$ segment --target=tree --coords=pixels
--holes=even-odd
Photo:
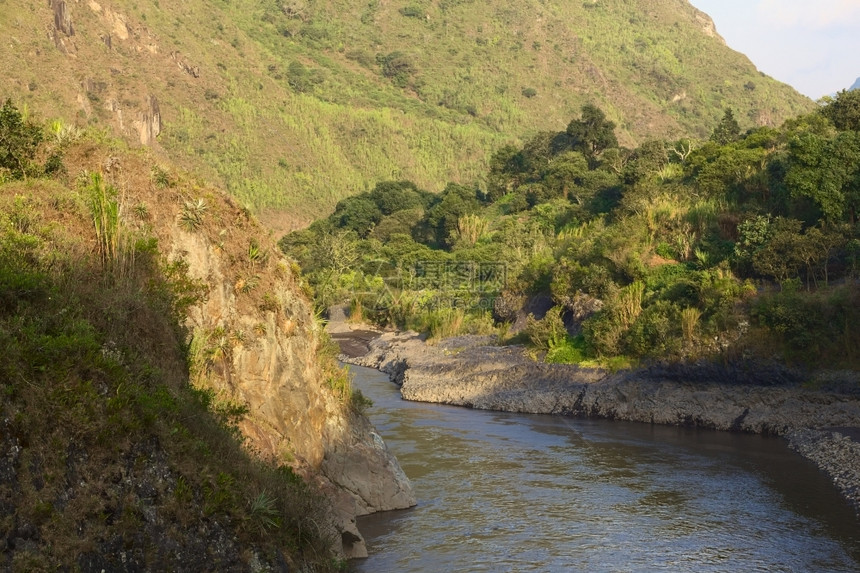
[[[741,132],[739,125],[735,118],[731,108],[726,108],[723,117],[720,122],[715,128],[711,136],[710,140],[715,142],[721,145],[725,145],[738,139]]]
[[[519,175],[522,171],[521,166],[523,157],[519,149],[511,145],[505,145],[497,150],[492,156],[489,163],[487,196],[490,201],[495,201],[509,193],[521,183]]]
[[[339,228],[355,231],[363,239],[382,218],[382,214],[378,206],[366,193],[344,199],[338,203],[332,216]]]
[[[772,234],[766,244],[753,255],[753,268],[762,275],[774,277],[779,283],[784,283],[787,279],[795,277],[802,266],[807,263],[804,251],[804,239],[801,233],[802,221],[791,219],[776,218],[773,223]]]
[[[13,178],[18,179],[26,177],[37,149],[43,138],[42,130],[37,125],[25,119],[19,110],[12,104],[11,99],[7,99],[0,111],[0,174],[4,170],[8,170]]]
[[[476,214],[480,208],[480,203],[477,198],[475,190],[453,183],[449,183],[440,195],[440,201],[431,207],[427,213],[427,221],[434,230],[436,235],[436,242],[441,245],[451,246],[449,238],[457,226],[459,219],[466,215]]]
[[[643,143],[636,149],[632,153],[628,161],[624,170],[624,178],[626,183],[630,184],[634,184],[654,175],[659,172],[669,163],[669,159],[666,142],[661,140],[651,140]]]
[[[606,119],[606,115],[598,108],[591,104],[587,104],[582,107],[580,119],[571,121],[568,126],[566,132],[570,138],[572,148],[583,153],[592,163],[599,157],[604,150],[617,147],[618,143],[614,132],[615,123]]]
[[[837,94],[836,98],[821,110],[821,114],[828,118],[838,130],[847,130],[860,131],[860,90],[847,91],[843,90]]]
[[[615,174],[605,170],[590,170],[585,158],[580,152],[570,151],[556,156],[549,164],[546,176],[543,180],[544,185],[549,191],[548,198],[561,196],[577,205],[588,208],[597,194],[618,184],[619,180]]]
[[[548,171],[545,180],[548,187],[554,191],[554,195],[560,195],[567,199],[573,190],[573,199],[577,204],[581,204],[588,198],[576,192],[576,187],[581,187],[584,178],[588,172],[588,164],[583,154],[579,152],[570,151],[553,158],[548,167]]]
[[[811,133],[802,134],[791,141],[789,145],[788,170],[785,177],[785,182],[793,197],[807,197],[815,201],[826,219],[830,222],[839,222],[847,213],[849,222],[854,223],[860,210],[860,131],[844,131],[831,138]]]
[[[385,181],[377,183],[373,190],[369,193],[369,197],[378,207],[383,215],[390,215],[401,210],[421,208],[426,206],[424,199],[416,185],[410,181],[405,180],[403,181]]]

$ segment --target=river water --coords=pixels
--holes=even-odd
[[[416,508],[361,517],[358,524],[367,541],[370,558],[351,563],[352,572],[604,571],[621,572],[687,571],[704,572],[860,572],[860,521],[824,476],[777,438],[619,422],[490,412],[404,401],[386,375],[370,369],[352,366],[354,385],[375,402],[367,414],[411,480],[419,502]]]

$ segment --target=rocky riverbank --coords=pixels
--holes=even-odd
[[[814,377],[776,365],[752,364],[726,366],[710,364],[659,366],[617,373],[568,365],[551,365],[532,360],[520,346],[497,347],[489,337],[455,337],[430,346],[416,333],[386,333],[373,340],[362,340],[368,351],[361,356],[341,356],[344,361],[385,371],[400,386],[403,399],[465,406],[479,409],[594,417],[786,436],[792,448],[813,461],[830,476],[848,500],[860,511],[860,385],[856,373]]]

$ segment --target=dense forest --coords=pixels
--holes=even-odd
[[[547,361],[593,364],[619,368],[650,360],[769,359],[832,367],[857,367],[860,351],[860,226],[860,91],[844,92],[777,128],[761,127],[742,132],[730,108],[707,140],[648,141],[631,150],[618,145],[614,125],[598,107],[587,103],[563,131],[538,133],[521,147],[505,146],[493,153],[483,187],[450,183],[439,195],[426,192],[407,180],[378,183],[372,190],[340,201],[332,215],[281,239],[281,247],[299,262],[322,310],[335,303],[349,303],[353,317],[384,325],[423,330],[436,337],[468,332],[498,335],[500,341],[528,342]],[[510,326],[542,297],[553,306],[544,316],[529,315],[521,332],[512,337]]]

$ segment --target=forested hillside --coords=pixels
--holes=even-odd
[[[299,261],[315,287],[319,306],[348,301],[355,317],[427,331],[435,337],[465,332],[494,333],[508,341],[508,328],[531,309],[529,300],[548,299],[549,311],[527,319],[518,340],[528,342],[549,361],[625,366],[644,360],[777,359],[796,364],[857,368],[860,363],[860,227],[860,91],[844,92],[818,111],[791,119],[779,128],[764,127],[742,130],[732,110],[727,108],[708,139],[648,140],[632,150],[619,146],[614,123],[597,107],[589,104],[561,131],[540,132],[521,146],[503,147],[492,156],[485,188],[450,183],[440,195],[430,194],[408,181],[380,183],[370,192],[341,201],[332,215],[282,239],[282,247]]]
[[[405,178],[435,193],[446,180],[468,185],[483,178],[492,152],[505,144],[519,144],[542,130],[559,128],[587,102],[595,102],[617,125],[617,138],[630,148],[650,138],[705,137],[725,106],[732,105],[743,128],[776,124],[811,107],[813,102],[757,71],[744,56],[726,48],[709,18],[682,0],[640,0],[477,2],[465,0],[415,1],[253,0],[204,2],[197,0],[46,2],[5,1],[0,18],[0,32],[8,43],[0,55],[6,97],[46,119],[61,119],[65,126],[100,128],[161,150],[209,180],[218,181],[277,230],[291,229],[330,212],[339,199],[369,189],[379,181]]]

